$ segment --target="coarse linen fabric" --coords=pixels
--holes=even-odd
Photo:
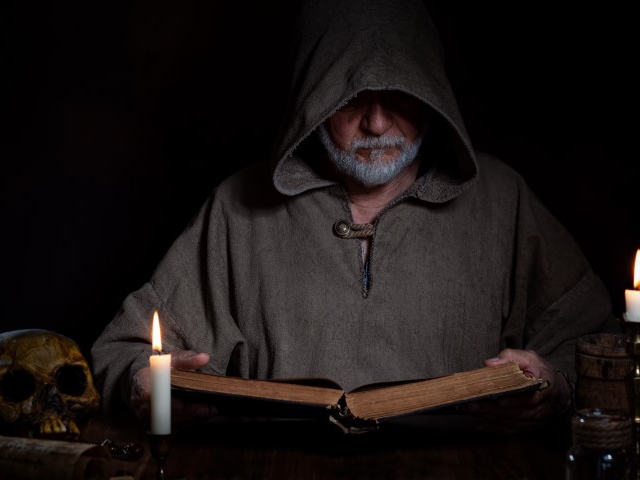
[[[574,343],[577,336],[600,330],[612,316],[608,294],[572,238],[506,163],[474,151],[443,68],[443,55],[436,31],[420,0],[346,0],[303,3],[296,27],[295,59],[286,114],[270,160],[258,161],[221,183],[164,257],[149,282],[125,299],[123,306],[92,347],[93,369],[107,409],[121,394],[128,400],[131,376],[149,363],[151,317],[156,308],[160,313],[165,351],[177,348],[210,353],[211,360],[204,371],[255,378],[329,377],[348,390],[368,383],[438,376],[479,367],[505,347],[534,350],[558,368],[574,376]],[[421,170],[411,189],[383,210],[375,222],[366,281],[360,240],[340,238],[332,228],[337,221],[352,222],[347,194],[327,170],[328,163],[314,131],[318,125],[357,94],[364,90],[398,89],[419,99],[432,114],[421,152]]]

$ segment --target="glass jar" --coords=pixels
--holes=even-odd
[[[609,412],[598,409],[583,409],[576,412],[572,419],[571,427],[572,431],[572,445],[567,453],[565,475],[566,480],[616,480],[629,479],[631,470],[632,432],[632,419],[623,413]]]

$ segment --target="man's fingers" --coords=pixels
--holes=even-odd
[[[171,352],[172,356],[172,360],[171,363],[173,368],[188,369],[197,369],[202,367],[208,363],[210,359],[210,355],[206,353],[199,353],[191,351],[179,350],[177,349]]]
[[[555,370],[551,369],[547,362],[534,352],[529,350],[521,350],[508,348],[501,351],[496,357],[485,360],[485,366],[493,366],[513,361],[515,361],[526,376],[533,378],[541,378],[548,380]]]

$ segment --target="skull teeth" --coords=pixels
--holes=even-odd
[[[68,433],[75,436],[79,434],[79,430],[75,422],[71,419],[67,419],[66,425],[61,418],[47,418],[40,425],[40,435],[58,435]]]
[[[73,420],[69,419],[68,424],[68,431],[71,433],[75,435],[79,435],[80,433],[78,428],[76,424]]]
[[[45,435],[65,433],[67,431],[66,427],[60,418],[47,418],[40,426],[40,433]]]

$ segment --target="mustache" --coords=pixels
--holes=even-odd
[[[355,153],[356,150],[365,148],[366,149],[379,149],[395,147],[403,148],[406,144],[406,140],[404,136],[382,136],[380,137],[367,137],[358,139],[354,139],[351,141],[349,149],[351,153]]]

